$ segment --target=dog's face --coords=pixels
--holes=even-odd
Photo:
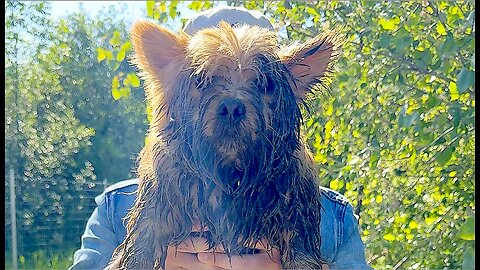
[[[201,31],[192,38],[187,47],[186,53],[190,77],[193,82],[186,95],[191,102],[188,107],[193,109],[192,120],[195,127],[193,136],[205,141],[214,148],[218,156],[230,160],[234,160],[238,163],[245,160],[245,156],[251,156],[272,141],[273,137],[293,135],[298,127],[299,113],[294,94],[288,84],[287,76],[277,54],[277,44],[275,34],[264,29],[244,27],[233,29],[224,23],[220,28]]]
[[[324,82],[332,60],[338,53],[338,45],[335,35],[325,34],[317,37],[304,44],[279,49],[276,34],[263,28],[246,26],[233,28],[222,21],[218,28],[205,29],[191,36],[182,32],[177,35],[163,28],[148,22],[139,22],[133,28],[132,39],[135,51],[134,62],[141,70],[147,86],[147,97],[152,107],[153,120],[151,124],[150,132],[154,136],[164,136],[167,140],[181,142],[180,151],[188,151],[190,156],[197,156],[196,161],[212,160],[216,163],[226,162],[241,170],[247,163],[261,155],[272,159],[277,151],[293,151],[299,146],[299,126],[301,117],[298,105],[315,85]]]

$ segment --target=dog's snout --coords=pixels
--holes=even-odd
[[[245,105],[238,99],[231,98],[233,99],[227,99],[222,102],[218,108],[218,117],[224,121],[226,121],[230,123],[235,124],[237,123],[245,117],[246,111]]]

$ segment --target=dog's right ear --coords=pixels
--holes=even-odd
[[[148,21],[139,21],[134,24],[131,33],[131,37],[135,53],[133,59],[133,63],[139,67],[144,72],[161,80],[162,81],[171,77],[172,75],[171,71],[178,70],[179,64],[180,66],[185,59],[185,49],[188,43],[189,36],[183,32],[182,32],[177,35],[170,31],[160,26]]]
[[[333,61],[338,58],[343,40],[335,31],[328,31],[317,36],[302,44],[293,44],[282,49],[279,53],[280,58],[282,62],[291,74],[291,84],[296,96],[297,100],[302,100],[319,84],[325,85],[325,81],[329,79],[329,75],[331,72]]]

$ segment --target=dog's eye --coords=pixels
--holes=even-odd
[[[276,86],[273,80],[269,77],[267,77],[265,88],[265,92],[270,94],[273,93],[276,87]]]
[[[270,94],[274,92],[275,88],[275,84],[273,80],[270,78],[268,77],[264,80],[255,80],[255,85],[258,87],[259,91],[260,91],[266,94]]]

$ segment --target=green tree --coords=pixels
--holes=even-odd
[[[98,180],[114,182],[131,177],[135,162],[134,157],[143,144],[147,120],[146,116],[143,91],[139,91],[140,81],[135,75],[128,75],[129,84],[128,97],[117,101],[112,98],[111,85],[112,78],[122,76],[111,71],[133,74],[124,53],[130,49],[129,42],[117,44],[118,40],[126,37],[125,8],[109,8],[95,18],[86,15],[84,10],[57,21],[50,19],[50,3],[9,1],[6,6],[5,97],[5,174],[12,167],[15,173],[19,254],[37,256],[35,250],[42,246],[47,246],[41,251],[50,252],[56,249],[77,248],[85,224],[95,205],[92,197],[101,193],[104,187]],[[97,57],[97,46],[122,49],[124,55],[115,54],[116,63],[100,62]],[[10,236],[11,217],[6,215],[6,239]],[[5,211],[9,213],[9,196],[5,197]],[[7,177],[5,183],[7,191],[9,182]],[[8,239],[4,247],[9,248]],[[114,57],[107,54],[106,59]]]
[[[95,130],[95,134],[90,138],[92,145],[81,149],[77,158],[78,162],[90,161],[94,169],[97,179],[112,183],[134,176],[132,172],[135,167],[135,156],[143,146],[147,123],[145,111],[144,94],[140,88],[140,81],[129,64],[125,52],[130,50],[130,41],[119,45],[118,40],[127,38],[127,25],[125,19],[126,15],[121,15],[125,8],[112,6],[100,12],[96,18],[91,18],[83,11],[71,15],[65,19],[60,20],[57,30],[58,36],[55,40],[50,53],[58,61],[58,73],[60,77],[60,83],[64,89],[68,89],[63,97],[73,104],[74,116],[84,125]],[[129,88],[123,87],[111,92],[111,82],[122,78],[122,74],[128,74]],[[106,61],[98,61],[97,55],[99,51],[116,48],[120,50],[115,54],[104,55],[106,60],[110,59],[120,60],[112,64]],[[118,94],[127,96],[117,101]]]
[[[89,139],[93,134],[93,130],[83,125],[75,118],[71,103],[63,98],[64,90],[61,86],[57,68],[52,59],[45,55],[44,47],[50,45],[49,40],[52,34],[51,22],[48,18],[49,4],[44,2],[26,2],[8,1],[6,7],[5,95],[5,174],[12,167],[16,176],[16,197],[17,205],[25,206],[17,209],[18,227],[26,228],[19,238],[20,244],[28,243],[32,246],[37,245],[36,229],[44,227],[59,227],[65,225],[64,211],[74,207],[83,207],[86,203],[71,204],[75,191],[83,189],[89,180],[94,180],[90,163],[75,163],[75,156],[81,148],[89,145]],[[52,234],[47,244],[58,243],[64,239]],[[9,197],[5,196],[5,203],[6,211],[9,206]],[[10,225],[10,217],[6,216],[6,229]],[[44,177],[53,180],[45,182]],[[5,182],[8,189],[8,177]]]

